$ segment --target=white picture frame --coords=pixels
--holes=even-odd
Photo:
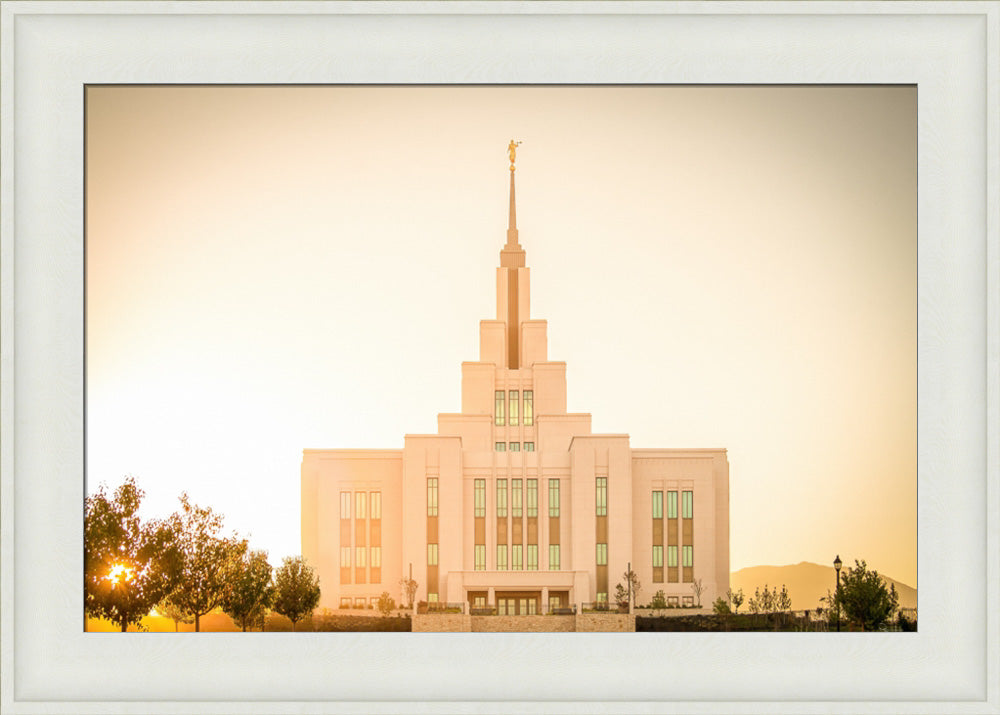
[[[2,196],[0,260],[0,437],[2,709],[10,713],[541,712],[1000,712],[998,489],[1000,485],[1000,172],[1000,3],[621,3],[25,2],[2,3]],[[180,638],[164,634],[85,634],[82,629],[83,381],[83,87],[89,83],[588,83],[918,84],[919,119],[919,380],[919,633],[906,634],[412,634],[210,634]]]

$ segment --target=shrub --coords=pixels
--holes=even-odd
[[[713,604],[713,612],[720,615],[727,615],[732,612],[728,603],[722,596],[717,598]]]
[[[650,608],[659,609],[666,608],[667,606],[665,595],[663,590],[658,590],[655,594],[650,604]]]
[[[378,609],[383,616],[387,616],[395,609],[396,605],[394,600],[387,591],[383,591],[378,600]]]
[[[916,619],[910,619],[905,616],[901,610],[898,615],[898,624],[901,631],[908,632],[915,632],[917,629],[917,623]]]
[[[620,583],[616,585],[615,594],[615,600],[620,610],[621,609],[627,609],[629,604],[627,588]]]

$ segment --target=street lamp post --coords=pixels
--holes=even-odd
[[[842,567],[842,563],[838,553],[833,564],[836,572],[836,590],[835,594],[837,602],[837,631],[840,632],[840,602],[839,598],[840,582],[839,574]]]

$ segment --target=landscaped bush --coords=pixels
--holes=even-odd
[[[748,614],[731,615],[705,614],[692,614],[676,616],[636,616],[636,632],[701,632],[724,631],[776,631],[774,623]],[[784,631],[808,631],[825,630],[825,623],[811,620],[804,615],[796,616],[790,614],[787,620],[780,629]]]
[[[300,632],[308,631],[323,632],[348,632],[352,631],[375,632],[411,632],[411,620],[409,616],[399,617],[390,617],[332,614],[327,615],[315,614],[311,617],[306,617],[297,625],[296,630]],[[291,631],[291,624],[286,618],[272,614],[268,619],[267,630],[280,632],[285,631]]]
[[[908,619],[901,611],[898,615],[898,625],[901,631],[908,632],[913,632],[917,631],[917,623],[916,619]]]
[[[723,597],[718,597],[713,605],[713,609],[714,613],[721,615],[727,615],[731,613],[730,607],[727,601]]]

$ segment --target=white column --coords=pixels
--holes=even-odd
[[[493,608],[496,606],[495,589],[494,587],[488,587],[487,604],[488,607]]]
[[[541,600],[542,600],[541,607],[541,612],[545,612],[548,607],[549,597],[549,591],[548,587],[543,586]]]

